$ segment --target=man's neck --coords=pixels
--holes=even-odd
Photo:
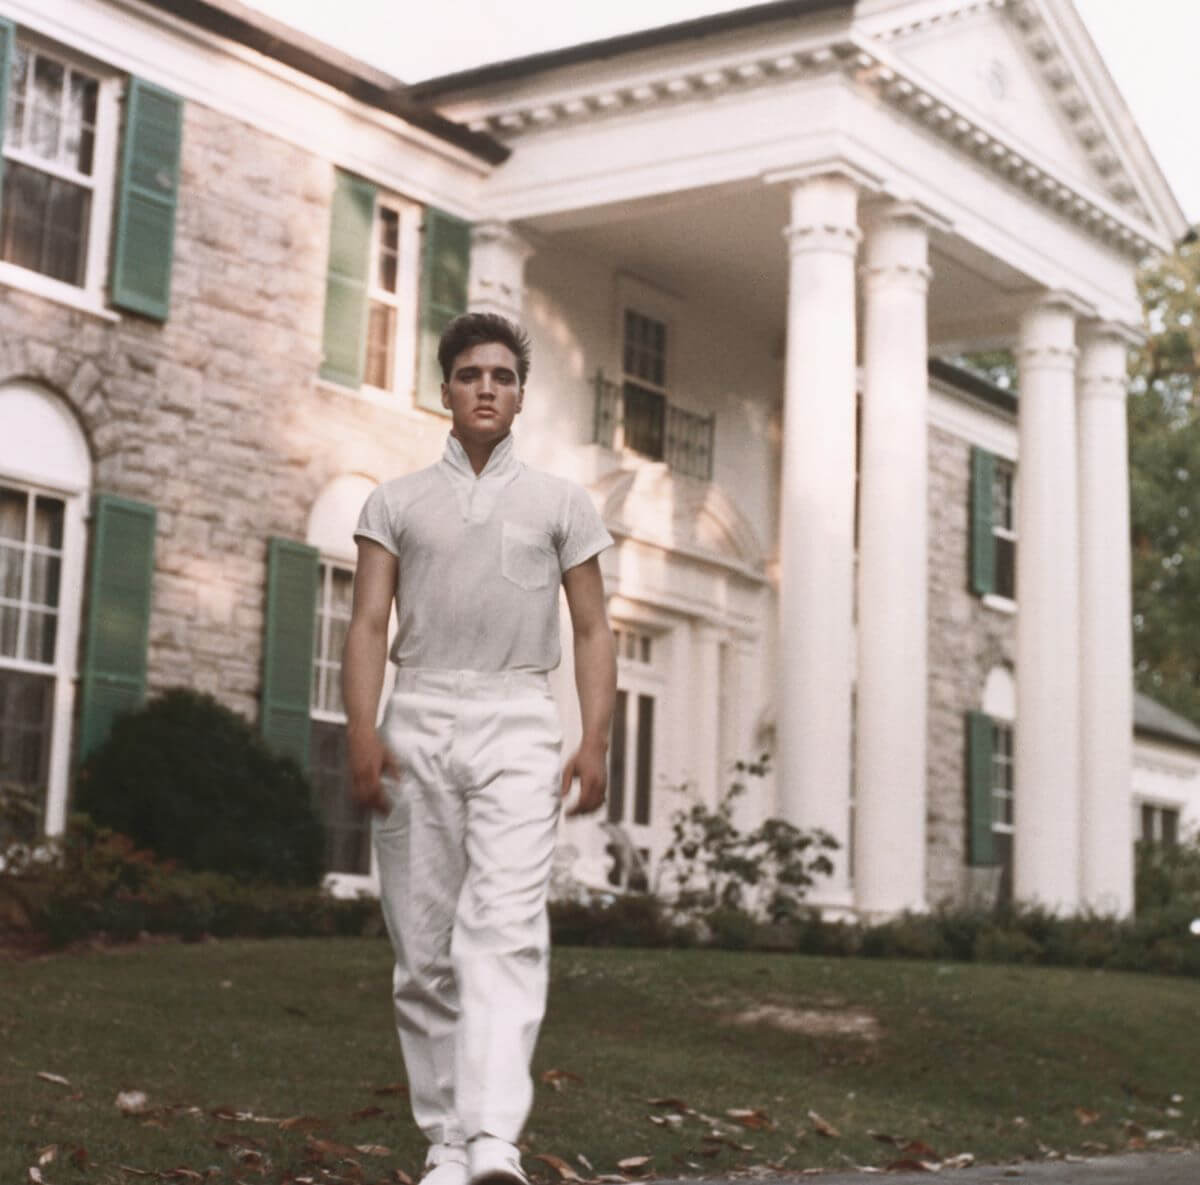
[[[508,434],[496,440],[484,441],[469,441],[452,430],[451,434],[459,441],[471,465],[473,472],[477,477],[483,471],[495,449],[506,439]]]

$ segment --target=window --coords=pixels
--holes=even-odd
[[[1013,748],[1014,732],[1011,724],[1001,721],[992,721],[992,745],[991,778],[993,846],[995,862],[1001,867],[999,900],[1010,901],[1012,897],[1013,844],[1014,822],[1014,753]]]
[[[345,714],[341,689],[341,655],[351,615],[354,569],[326,560],[319,563],[312,671],[310,751],[310,775],[324,820],[326,840],[325,871],[365,875],[371,871],[369,812],[355,805],[348,794]]]
[[[662,459],[665,446],[667,361],[666,354],[667,329],[665,324],[627,308],[625,315],[623,349],[624,447],[655,459]]]
[[[985,682],[981,710],[967,713],[967,863],[972,867],[996,869],[995,889],[997,901],[1011,900],[1012,886],[1015,805],[1014,755],[1016,692],[1014,675],[1008,666],[998,665],[990,671]]]
[[[415,242],[417,210],[396,202],[379,198],[375,206],[368,291],[366,349],[363,381],[366,386],[389,392],[407,390],[412,381],[414,362],[413,346],[416,321],[415,299],[416,283]]]
[[[96,175],[96,139],[99,105],[100,79],[50,54],[17,43],[12,56],[8,116],[4,147],[5,162],[2,216],[0,220],[0,259],[76,286],[84,286]]]
[[[42,831],[42,812],[49,781],[66,505],[62,499],[8,485],[0,485],[0,780],[18,787],[28,808],[17,820],[9,820],[10,838],[31,841]]]
[[[1016,599],[1016,476],[1014,463],[976,447],[971,458],[971,504],[970,581],[973,592],[981,596],[993,595],[1011,601]]]
[[[1140,840],[1147,843],[1152,843],[1167,847],[1173,847],[1178,844],[1179,838],[1180,812],[1178,808],[1146,803],[1142,803],[1140,810]]]

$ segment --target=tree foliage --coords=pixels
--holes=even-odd
[[[1200,723],[1200,405],[1197,401],[1197,377],[1200,372],[1200,244],[1191,243],[1145,266],[1138,281],[1150,336],[1131,357],[1129,419],[1132,519],[1135,676],[1138,687],[1177,711]]]

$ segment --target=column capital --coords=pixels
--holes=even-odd
[[[865,231],[866,251],[861,273],[869,290],[900,287],[922,293],[926,292],[932,272],[928,262],[928,246],[929,230],[935,225],[950,226],[918,203],[893,202],[873,212]]]
[[[1028,305],[1020,316],[1019,336],[1015,350],[1021,369],[1055,369],[1074,372],[1078,352],[1075,343],[1077,319],[1095,311],[1085,302],[1065,291],[1041,291]]]
[[[1078,371],[1078,392],[1081,399],[1111,398],[1123,401],[1128,394],[1127,371],[1128,350],[1143,340],[1142,334],[1121,323],[1092,321],[1080,326],[1080,361]]]
[[[535,249],[528,239],[514,229],[510,223],[498,220],[485,220],[471,225],[471,238],[472,248],[483,247],[495,247],[503,250],[512,256],[514,260],[522,264],[533,254]]]
[[[790,222],[783,232],[792,257],[804,252],[825,252],[854,257],[862,236],[858,223],[859,184],[848,170],[825,167],[778,178],[793,182],[790,195]]]
[[[526,261],[534,251],[534,247],[506,221],[489,220],[474,224],[471,228],[471,256],[468,286],[468,304],[472,311],[494,312],[515,320],[520,320],[524,286],[524,270]]]
[[[1089,344],[1110,341],[1118,342],[1127,348],[1137,348],[1144,344],[1148,335],[1145,327],[1118,320],[1097,318],[1080,321],[1080,336],[1081,344]]]

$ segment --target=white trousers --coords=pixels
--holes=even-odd
[[[456,1143],[483,1132],[516,1143],[534,1098],[529,1068],[544,1011],[548,979],[549,933],[546,902],[560,801],[561,725],[545,676],[514,672],[488,673],[401,668],[380,731],[399,772],[384,783],[391,811],[374,822],[383,911],[395,954],[393,1001],[415,1121],[432,1143]]]

